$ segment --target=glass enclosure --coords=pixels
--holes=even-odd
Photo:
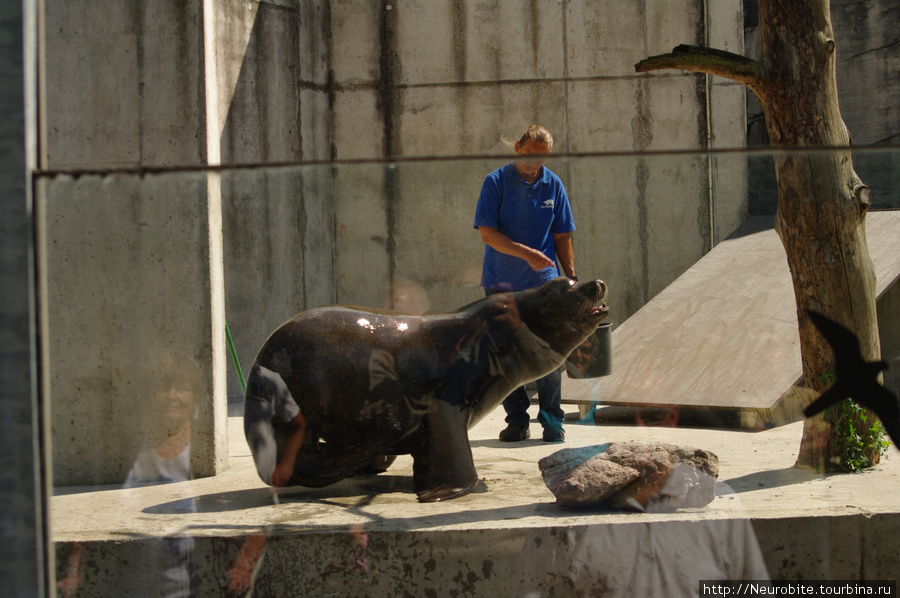
[[[50,514],[60,596],[421,596],[688,595],[701,593],[703,580],[895,580],[900,567],[900,502],[896,491],[900,459],[886,440],[880,464],[856,474],[794,468],[804,428],[797,318],[787,259],[773,226],[778,193],[773,156],[765,150],[556,156],[545,161],[566,187],[575,223],[574,260],[585,303],[608,306],[608,367],[594,378],[578,374],[579,360],[592,351],[587,333],[572,341],[549,337],[572,324],[566,301],[549,292],[486,298],[481,283],[484,243],[472,223],[484,176],[508,163],[506,156],[348,162],[163,171],[49,172],[36,176],[44,413],[50,432],[53,490]],[[866,227],[875,268],[885,387],[900,395],[900,197],[900,154],[896,148],[854,150],[853,167],[872,192]],[[565,443],[544,442],[533,374],[560,369]],[[516,386],[527,381],[531,438],[515,443],[497,439],[505,425],[497,376]],[[268,485],[294,437],[303,443],[284,487]],[[626,448],[651,469],[638,471],[611,458]],[[499,315],[516,317],[516,336],[495,324]],[[617,500],[580,504],[599,488]],[[298,388],[294,412],[277,402]],[[563,471],[599,455],[604,465]],[[328,308],[288,322],[300,312],[337,304],[354,310]],[[628,483],[656,479],[628,495]],[[828,153],[791,153],[793,161]]]

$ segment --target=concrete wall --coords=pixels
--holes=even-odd
[[[333,303],[333,232],[330,195],[331,169],[322,166],[258,170],[246,170],[222,173],[226,283],[226,316],[243,372],[246,377],[258,351],[271,331],[295,314],[311,306]],[[242,401],[243,395],[235,368],[228,364],[228,396],[231,401]]]
[[[61,0],[46,0],[47,163],[50,168],[102,168],[148,166],[203,165],[206,160],[206,135],[201,2],[197,1],[118,2],[110,1],[84,3]]]
[[[710,44],[736,52],[743,52],[741,2],[500,2],[333,2],[331,6],[332,130],[335,157],[407,156],[509,154],[498,138],[515,139],[528,124],[539,122],[556,134],[556,152],[644,151],[744,146],[744,87],[679,71],[637,77],[632,65],[646,56],[666,52],[679,43]],[[576,267],[583,277],[603,277],[610,285],[613,320],[622,321],[740,224],[746,215],[746,166],[740,159],[730,164],[711,164],[707,158],[626,158],[549,162],[567,185],[576,219]],[[385,306],[390,296],[412,287],[432,310],[451,309],[480,296],[476,285],[483,246],[471,225],[482,178],[507,159],[491,161],[399,165],[395,168],[339,168],[333,182],[336,229],[335,269],[338,300],[349,303]]]
[[[328,160],[331,154],[328,78],[328,2],[321,0],[236,3],[213,3],[214,16],[216,103],[218,148],[224,164],[249,164]],[[309,306],[334,303],[333,238],[330,167],[314,167],[244,170],[222,174],[226,315],[243,371],[247,372],[266,337],[277,325]],[[228,396],[233,400],[242,400],[243,395],[234,366],[228,365]]]
[[[838,44],[837,80],[842,116],[849,130],[853,145],[900,145],[900,106],[897,101],[900,91],[900,47],[897,42],[897,33],[900,28],[900,13],[896,6],[882,0],[860,3],[849,0],[838,0],[831,3],[833,27]],[[900,196],[896,191],[896,182],[900,173],[900,155],[895,151],[881,154],[854,154],[854,167],[860,177],[872,190],[873,208],[900,208]]]
[[[900,106],[896,100],[900,92],[900,49],[897,44],[897,32],[900,28],[900,14],[892,3],[883,1],[857,2],[853,0],[833,0],[830,4],[837,56],[836,73],[841,115],[851,135],[853,145],[896,145],[900,140]],[[900,158],[896,151],[880,153],[855,153],[854,167],[858,175],[872,190],[872,208],[900,208],[895,182],[900,171]],[[754,214],[774,214],[777,200],[777,187],[772,160],[757,160],[751,166],[751,174],[758,184],[751,196],[750,207]],[[748,144],[752,146],[768,146],[769,142],[761,107],[753,95],[747,92]],[[746,24],[747,56],[759,57],[758,13],[756,0],[745,0],[747,20]]]
[[[603,575],[610,570],[624,570],[627,559],[654,558],[656,579],[675,574],[675,566],[692,571],[696,582],[725,568],[736,577],[748,569],[758,575],[758,568],[744,561],[756,540],[771,580],[827,581],[832,580],[893,580],[900,562],[894,547],[900,526],[894,514],[863,513],[822,517],[775,517],[767,519],[721,519],[699,516],[693,519],[674,516],[669,521],[625,521],[613,524],[572,526],[553,525],[551,517],[545,527],[522,528],[511,525],[496,529],[432,529],[428,527],[401,531],[353,533],[284,533],[271,535],[253,587],[259,595],[278,596],[297,594],[320,596],[570,596],[597,595],[603,582],[614,584],[616,591],[636,586],[651,575],[633,579]],[[146,558],[163,540],[157,538],[120,541],[93,541],[82,544],[88,568],[82,588],[94,596],[131,595],[158,586],[161,577],[157,560]],[[224,590],[219,584],[236,558],[244,537],[197,536],[189,564],[203,572],[199,596],[220,596]],[[73,546],[68,542],[55,545],[61,563]],[[121,561],[133,564],[127,569],[117,566]],[[693,557],[690,562],[677,562],[688,555]],[[622,552],[608,549],[620,545]]]
[[[231,164],[295,162],[328,159],[330,155],[330,123],[328,105],[327,33],[328,5],[325,0],[270,0],[261,2],[212,4],[215,39],[215,72],[218,89],[219,142],[222,163]]]

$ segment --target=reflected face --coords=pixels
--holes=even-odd
[[[532,182],[537,179],[539,175],[544,162],[544,157],[550,154],[550,147],[548,143],[527,139],[523,142],[517,142],[515,146],[515,153],[521,156],[528,158],[515,161],[515,167],[522,179],[528,182]]]
[[[192,417],[195,401],[195,394],[192,385],[187,380],[169,380],[160,382],[154,393],[158,412],[163,419],[179,421]]]
[[[592,360],[594,349],[589,339],[579,346],[575,348],[569,357],[569,362],[584,374]]]

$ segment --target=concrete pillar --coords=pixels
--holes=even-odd
[[[199,412],[195,474],[213,473],[224,467],[226,399],[243,397],[225,343],[224,328],[227,320],[245,371],[271,329],[307,306],[333,302],[333,234],[330,167],[306,167],[144,175],[57,177],[47,183],[47,286],[51,299],[50,354],[56,484],[119,484],[142,441],[142,415],[149,409],[144,377],[153,352],[168,345],[198,361],[206,376],[208,396]],[[51,0],[48,10],[48,157],[50,169],[96,170],[327,159],[331,155],[327,58],[329,2],[322,0],[297,3],[269,0],[235,3],[213,1],[78,3]],[[102,434],[88,440],[81,431],[102,422]]]
[[[215,256],[216,235],[221,248],[221,226],[216,217],[216,190],[204,172],[136,176],[130,173],[73,177],[60,174],[40,184],[40,243],[49,335],[45,349],[50,379],[48,390],[52,410],[54,484],[62,485],[122,484],[138,452],[152,442],[158,417],[156,391],[162,373],[155,370],[163,354],[176,351],[184,362],[195,362],[202,373],[203,387],[195,389],[198,401],[191,451],[194,475],[211,475],[223,467],[227,456],[224,405],[225,345],[222,302],[221,259]]]
[[[146,448],[154,434],[154,389],[160,373],[152,371],[160,352],[176,351],[182,361],[195,363],[202,373],[191,444],[193,475],[212,475],[227,466],[225,321],[221,192],[219,177],[199,171],[142,176],[138,173],[49,177],[40,184],[41,273],[45,280],[49,335],[45,347],[49,383],[46,390],[52,407],[53,465],[56,485],[122,484],[139,449]],[[106,169],[203,165],[218,162],[218,88],[210,66],[216,45],[207,35],[214,27],[203,0],[184,2],[124,2],[79,4],[53,0],[47,4],[47,156],[49,169]]]
[[[49,596],[47,573],[50,569],[47,526],[47,478],[43,476],[45,459],[42,418],[38,398],[36,331],[37,320],[34,277],[33,202],[30,172],[37,168],[37,98],[38,0],[1,0],[0,5],[0,155],[0,314],[0,417],[0,574],[4,595],[16,598]]]

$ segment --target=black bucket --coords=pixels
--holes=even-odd
[[[593,334],[579,347],[572,352],[566,362],[565,366],[568,377],[581,379],[608,376],[611,372],[612,361],[611,348],[611,322],[603,322]]]

